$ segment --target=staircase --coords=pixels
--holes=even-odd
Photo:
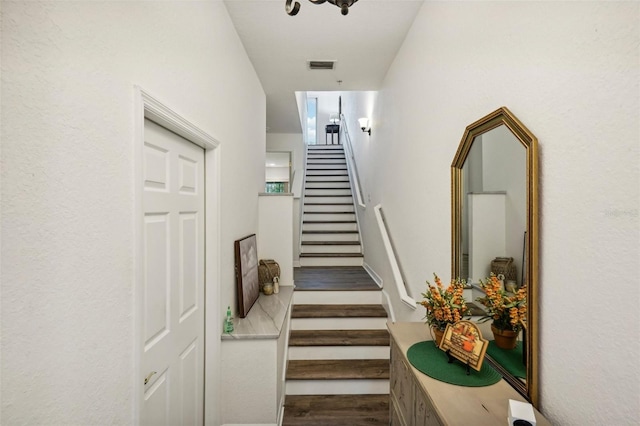
[[[389,425],[389,335],[386,327],[387,315],[381,304],[381,291],[362,267],[304,267],[295,269],[294,278],[296,286],[293,299],[285,391],[285,407],[282,426],[302,425],[331,426]]]
[[[307,151],[306,178],[304,191],[300,262],[300,266],[363,266],[363,257],[351,190],[344,151],[342,145],[309,145]]]

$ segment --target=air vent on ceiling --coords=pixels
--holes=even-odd
[[[308,63],[309,69],[314,70],[333,70],[335,65],[335,61],[319,61],[309,60]]]

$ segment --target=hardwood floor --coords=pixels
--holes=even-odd
[[[292,330],[290,334],[289,346],[389,346],[389,334],[387,330]]]
[[[283,426],[356,426],[389,425],[389,395],[324,395],[320,396],[296,395],[288,395],[285,401],[285,406],[290,415],[284,418]]]
[[[294,268],[294,279],[296,287],[295,291],[316,290],[351,291],[359,291],[378,290],[379,288],[375,282],[362,267],[303,267],[299,268]]]
[[[288,366],[286,376],[287,380],[312,380],[316,379],[323,380],[356,379],[389,379],[389,360],[369,359],[364,360],[360,359],[353,360],[349,359],[340,359],[338,360],[290,360]]]
[[[332,305],[321,305],[301,304],[292,306],[291,318],[337,318],[374,317],[387,317],[387,313],[381,305],[348,305],[344,304]]]

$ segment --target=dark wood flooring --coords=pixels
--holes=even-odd
[[[311,304],[297,304],[292,306],[291,317],[294,318],[350,318],[365,317],[369,318],[376,317],[387,317],[387,314],[382,305],[368,304],[357,305],[339,304],[336,305],[330,304],[315,305]]]
[[[388,359],[339,359],[335,360],[289,360],[286,376],[286,380],[316,380],[361,379],[388,379],[390,365]]]
[[[387,330],[359,330],[291,330],[290,335],[289,346],[389,346],[390,342],[389,334]]]
[[[365,291],[370,290],[379,290],[378,286],[368,273],[361,267],[299,267],[301,268],[294,268],[295,291],[315,290],[331,290],[336,291],[361,290]]]
[[[285,415],[283,421],[283,426],[356,426],[389,425],[389,395],[287,395],[285,401]]]

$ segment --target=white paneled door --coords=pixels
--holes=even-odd
[[[142,322],[142,345],[141,368],[145,376],[140,411],[141,425],[203,425],[204,353],[204,248],[205,199],[204,190],[204,150],[196,145],[145,118],[143,165],[143,261]]]

